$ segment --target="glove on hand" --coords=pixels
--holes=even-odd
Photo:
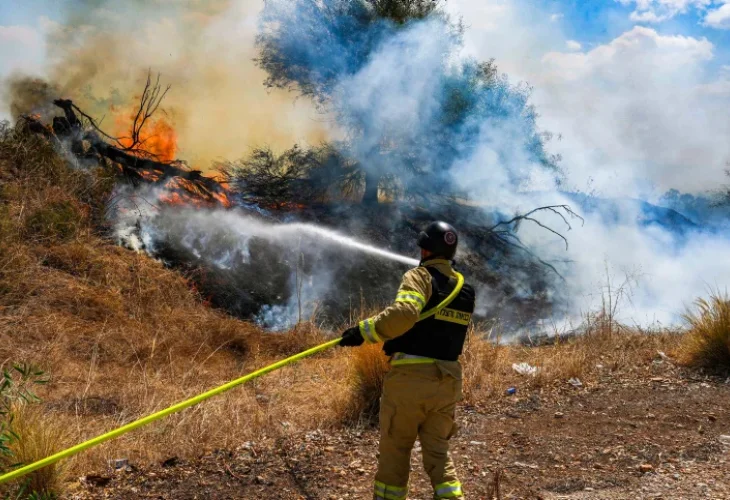
[[[364,339],[360,331],[359,326],[356,326],[349,328],[342,334],[342,338],[338,346],[346,346],[350,347],[359,346],[364,343]]]

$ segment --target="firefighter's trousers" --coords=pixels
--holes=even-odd
[[[381,399],[380,422],[380,438],[378,471],[375,478],[375,500],[401,500],[407,498],[411,454],[416,438],[420,439],[424,466],[434,489],[434,499],[464,499],[454,465],[448,453],[450,439],[457,429],[455,422],[455,405],[462,397],[462,384],[461,367],[458,362],[438,362],[432,363],[394,365],[386,375]]]

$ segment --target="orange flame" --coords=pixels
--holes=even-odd
[[[155,156],[156,161],[171,162],[176,158],[178,139],[176,131],[166,115],[149,119],[144,125],[139,136],[140,143],[139,148]],[[125,149],[133,146],[130,130],[137,114],[137,109],[126,112],[116,113],[114,127],[116,136],[120,137],[119,141]],[[116,108],[112,106],[111,111],[118,112]]]

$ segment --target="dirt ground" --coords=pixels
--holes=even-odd
[[[486,403],[460,408],[459,418],[462,429],[453,442],[453,454],[468,499],[487,499],[497,471],[501,471],[499,490],[502,499],[687,499],[701,498],[730,499],[730,379],[698,375],[675,366],[659,356],[649,364],[620,373],[608,371],[589,384],[568,383],[550,388],[527,390]],[[373,429],[327,432],[319,431],[242,443],[237,449],[209,452],[194,461],[182,461],[173,456],[157,466],[141,469],[130,463],[116,471],[86,475],[73,484],[67,498],[80,499],[235,499],[369,499],[377,458],[377,431]],[[421,469],[417,443],[412,464],[411,499],[431,499],[430,484]]]

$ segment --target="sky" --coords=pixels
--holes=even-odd
[[[653,200],[672,187],[691,194],[714,189],[724,183],[730,148],[730,82],[730,0],[448,0],[445,8],[466,24],[466,56],[494,60],[513,82],[528,82],[533,88],[532,101],[540,114],[539,127],[554,134],[548,150],[561,155],[569,187],[608,196],[633,196]],[[181,150],[196,162],[208,162],[217,157],[236,158],[261,143],[264,134],[281,136],[275,146],[322,137],[322,117],[292,96],[271,96],[257,85],[264,75],[255,71],[253,45],[260,0],[219,0],[229,6],[216,13],[222,18],[206,27],[201,38],[188,37],[184,27],[200,2],[165,0],[157,11],[137,0],[121,4],[97,0],[1,0],[0,5],[0,81],[17,73],[49,76],[64,59],[68,64],[75,41],[59,47],[57,38],[49,36],[81,15],[81,32],[91,31],[109,20],[108,11],[121,8],[128,23],[130,51],[139,40],[135,30],[154,41],[138,54],[140,72],[144,64],[167,74],[180,99],[199,101],[196,111],[181,114]],[[211,74],[207,59],[223,58],[219,67],[230,68],[232,59],[241,71],[226,73],[223,93],[211,92],[202,97],[191,88],[201,84],[195,69]],[[98,84],[95,93],[109,92],[108,82],[128,75],[110,71],[97,61]],[[211,120],[201,114],[208,108],[234,134],[210,136]],[[287,119],[261,125],[271,113],[267,99],[278,99],[277,107],[287,111]],[[209,42],[219,36],[204,55],[186,45],[186,39]],[[239,109],[254,110],[255,124],[238,124]],[[9,117],[8,103],[4,101],[0,82],[0,119]],[[123,30],[111,43],[125,45]],[[126,67],[137,62],[119,58]],[[170,7],[184,4],[182,13]],[[129,15],[136,8],[145,14]],[[236,94],[243,104],[236,107]]]

